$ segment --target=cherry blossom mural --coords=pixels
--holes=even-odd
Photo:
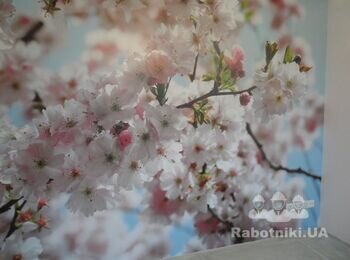
[[[290,24],[301,23],[308,12],[299,1],[281,0],[52,0],[26,1],[31,10],[22,10],[20,1],[0,0],[0,231],[0,259],[158,259],[173,255],[220,247],[250,241],[231,235],[232,227],[282,230],[285,226],[296,228],[304,224],[300,221],[273,223],[249,218],[253,198],[258,194],[270,199],[277,190],[289,198],[301,195],[312,186],[318,193],[322,173],[300,162],[291,167],[290,156],[296,152],[306,154],[321,142],[323,121],[323,96],[313,82],[318,82],[317,65],[313,58],[311,44],[293,34]],[[69,57],[69,39],[84,26],[86,30],[74,60]],[[172,250],[174,240],[173,229],[187,234],[186,243],[178,253]],[[242,39],[248,30],[254,37],[255,50],[261,58],[257,60]],[[50,69],[45,65],[57,52],[65,62],[60,68]],[[264,35],[261,24],[271,33]]]

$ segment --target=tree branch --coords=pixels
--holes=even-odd
[[[24,200],[21,205],[15,207],[14,212],[14,214],[11,222],[10,225],[9,229],[4,239],[4,241],[14,233],[18,228],[16,225],[16,223],[18,216],[19,211],[23,208],[27,201],[25,200]]]
[[[275,171],[284,171],[291,174],[299,174],[307,176],[317,180],[322,180],[322,177],[308,172],[301,168],[288,168],[281,165],[276,165],[269,160],[263,148],[263,146],[256,137],[252,131],[252,130],[249,123],[246,123],[246,129],[248,133],[253,140],[256,145],[261,153],[262,156],[264,161],[266,161],[270,168]]]
[[[42,21],[39,21],[35,23],[29,28],[29,30],[18,40],[22,41],[27,44],[28,43],[34,40],[36,34],[43,28],[44,24]]]
[[[222,63],[221,58],[222,60],[222,54],[220,49],[219,44],[218,42],[213,42],[214,48],[216,52],[219,59],[219,63],[217,68],[216,75],[214,82],[213,90],[217,92],[219,91],[219,87],[221,84],[221,79],[220,75],[222,71]]]
[[[11,207],[17,203],[17,202],[23,198],[23,196],[17,199],[13,199],[9,201],[0,207],[0,214],[4,213],[11,209]]]
[[[216,71],[216,75],[213,86],[212,90],[205,94],[188,102],[181,105],[179,105],[175,108],[192,108],[195,103],[213,96],[234,95],[238,95],[245,92],[250,92],[256,88],[255,86],[245,90],[237,91],[219,92],[219,88],[221,83],[220,75],[222,70],[222,62],[220,61],[217,67]],[[222,54],[219,45],[219,43],[214,41],[213,43],[214,49],[220,60],[222,56]],[[197,67],[198,59],[198,54],[196,57],[193,73],[190,77],[191,81],[195,80],[194,79]]]
[[[199,55],[198,53],[195,58],[195,60],[192,74],[190,75],[189,76],[192,83],[195,79],[196,77],[197,66],[198,64]]]
[[[256,89],[256,86],[254,86],[247,89],[236,91],[232,91],[220,92],[216,89],[214,88],[210,91],[207,93],[188,102],[177,106],[175,107],[179,109],[186,108],[192,108],[194,104],[198,102],[206,99],[211,97],[218,96],[233,95],[233,96],[248,92],[249,93]]]
[[[234,203],[236,202],[236,198],[233,191],[232,193],[230,193],[231,198]]]
[[[221,56],[221,51],[219,46],[219,42],[218,41],[214,41],[213,44],[215,50],[218,56]]]
[[[225,225],[228,229],[230,229],[234,226],[233,225],[231,222],[227,221],[224,220],[219,217],[208,204],[207,206],[208,210],[211,215],[217,220],[221,223]]]

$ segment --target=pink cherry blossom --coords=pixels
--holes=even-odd
[[[195,226],[197,229],[199,234],[202,235],[214,233],[218,231],[219,230],[220,222],[216,219],[211,216],[201,215],[200,214],[196,216],[195,222]]]
[[[147,55],[145,60],[146,68],[147,72],[152,79],[157,83],[163,84],[167,83],[168,79],[173,76],[176,72],[176,68],[173,62],[170,58],[165,52],[161,51],[154,50]]]
[[[161,187],[156,186],[152,191],[152,196],[150,204],[150,208],[154,211],[155,214],[167,216],[167,217],[172,215],[172,214],[176,212],[179,207],[180,203],[178,201],[174,200],[169,200],[166,196],[164,191],[159,188]]]
[[[236,45],[231,50],[231,56],[225,56],[225,60],[224,58],[226,64],[233,73],[235,73],[236,76],[240,77],[244,77],[245,72],[244,69],[244,62],[245,56],[244,51],[240,46]]]

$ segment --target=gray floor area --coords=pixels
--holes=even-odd
[[[324,260],[328,259],[335,260],[350,260],[350,245],[343,242],[332,236],[327,237],[329,238],[281,239],[276,238],[272,239],[266,239],[253,242],[248,242],[243,244],[231,246],[219,249],[210,250],[186,255],[179,257],[169,258],[173,260],[252,260]]]

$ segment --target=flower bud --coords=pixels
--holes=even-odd
[[[46,218],[41,215],[40,216],[40,217],[37,222],[37,223],[39,227],[39,229],[44,228],[46,228],[48,225]]]
[[[121,150],[125,150],[127,147],[128,146],[132,143],[132,134],[127,130],[123,130],[118,136],[118,144]]]
[[[249,104],[251,97],[248,93],[244,93],[240,95],[240,104],[243,106],[247,106]]]
[[[33,216],[33,214],[31,210],[27,210],[27,211],[20,212],[18,215],[18,221],[21,222],[26,222],[31,220]]]
[[[37,206],[37,210],[40,210],[44,207],[48,205],[48,203],[46,199],[39,199]]]

